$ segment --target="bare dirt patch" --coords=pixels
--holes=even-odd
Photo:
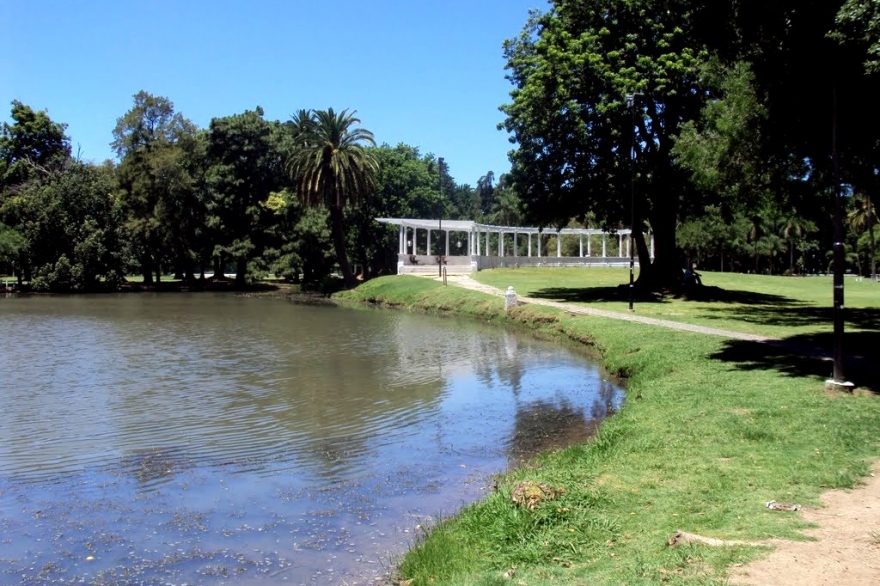
[[[732,569],[729,584],[748,586],[789,586],[814,585],[861,586],[880,583],[880,462],[864,485],[852,490],[829,491],[822,498],[823,507],[814,509],[803,508],[799,513],[806,520],[819,526],[805,532],[813,541],[804,542],[774,541],[776,548],[767,558]]]

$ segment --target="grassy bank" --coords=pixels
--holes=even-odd
[[[770,511],[764,504],[771,500],[815,505],[824,489],[853,486],[880,452],[880,401],[869,395],[830,395],[824,391],[824,376],[806,360],[771,352],[761,345],[595,317],[576,317],[561,311],[528,305],[504,315],[501,299],[414,277],[388,277],[371,281],[339,297],[350,302],[369,301],[409,309],[455,314],[527,327],[589,345],[599,352],[608,370],[628,377],[628,399],[623,410],[605,423],[594,442],[547,455],[533,465],[500,478],[498,491],[433,529],[401,561],[399,574],[413,585],[484,585],[512,583],[502,575],[513,570],[513,584],[684,584],[721,583],[730,565],[762,554],[759,547],[666,546],[676,529],[722,539],[757,540],[774,537],[797,538],[804,525],[796,513]],[[511,502],[510,489],[522,479],[541,481],[566,491],[561,497],[528,510]],[[559,282],[553,273],[544,273],[540,287],[565,295],[566,288],[588,295],[591,283]],[[529,288],[499,271],[481,273],[479,279],[491,284],[496,277],[524,292]],[[723,304],[715,309],[724,320],[736,322],[735,311],[725,312]],[[733,290],[748,291],[749,281],[733,282]],[[783,296],[797,301],[804,295],[788,293]]]

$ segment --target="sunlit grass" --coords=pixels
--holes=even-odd
[[[640,315],[774,337],[827,332],[832,329],[832,277],[790,277],[701,272],[704,286],[720,288],[726,294],[717,300],[692,300],[670,297],[655,301],[636,300],[635,313]],[[629,280],[628,269],[610,268],[522,268],[483,271],[474,275],[475,280],[503,289],[513,285],[518,294],[576,303],[618,312],[629,312],[626,291],[616,289]],[[869,280],[846,277],[845,284],[846,328],[855,331],[880,330],[880,285]]]

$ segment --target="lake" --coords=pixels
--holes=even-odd
[[[205,293],[0,298],[4,343],[0,358],[0,584],[374,584],[426,526],[492,490],[492,475],[528,460],[537,453],[588,439],[602,419],[620,407],[624,394],[597,366],[571,349],[500,328],[469,321],[392,312],[294,304],[287,301]]]

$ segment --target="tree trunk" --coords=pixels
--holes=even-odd
[[[639,264],[639,277],[637,282],[640,282],[645,274],[645,278],[649,280],[648,274],[651,272],[651,265],[650,250],[646,242],[644,235],[641,231],[632,232]]]
[[[668,206],[659,205],[659,210],[653,213],[650,219],[654,238],[654,260],[648,264],[643,264],[643,258],[651,256],[643,239],[639,250],[640,270],[638,286],[643,289],[656,290],[671,288],[678,288],[682,283],[683,274],[678,257],[676,245],[676,223],[677,205],[671,202]],[[647,266],[651,267],[648,272],[643,269]],[[675,198],[670,195],[670,200]],[[645,248],[644,254],[641,248]]]
[[[236,272],[235,283],[237,287],[243,287],[245,284],[245,280],[247,272],[247,258],[239,258],[236,262]]]
[[[337,206],[331,206],[330,211],[331,231],[338,263],[342,272],[345,285],[348,288],[356,287],[357,283],[350,266],[346,252],[344,226],[344,217],[343,210]]]
[[[153,280],[152,267],[150,262],[145,259],[142,263],[141,271],[143,276],[143,285],[153,285]]]

